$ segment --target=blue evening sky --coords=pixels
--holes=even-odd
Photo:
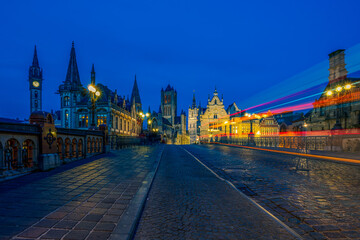
[[[2,48],[0,56],[0,117],[27,118],[29,115],[28,69],[32,61],[34,44],[37,45],[39,61],[44,73],[43,94],[43,110],[60,109],[59,96],[54,93],[65,78],[72,40],[74,39],[81,82],[86,86],[90,81],[91,64],[94,63],[98,81],[123,95],[130,95],[135,73],[137,77],[144,111],[150,105],[152,109],[158,110],[160,102],[160,89],[170,83],[178,90],[178,114],[182,108],[186,111],[191,102],[194,89],[197,97],[205,107],[208,94],[212,94],[216,85],[219,93],[224,95],[225,104],[228,105],[235,101],[240,108],[244,108],[280,97],[285,94],[326,81],[327,73],[327,54],[338,49],[352,49],[353,59],[348,65],[355,71],[359,70],[359,58],[360,26],[359,13],[360,1],[341,0],[269,1],[217,1],[207,0],[189,1],[185,0],[165,1],[152,0],[142,1],[130,0],[118,1],[51,1],[47,0],[39,1],[3,1],[0,10],[0,44]]]

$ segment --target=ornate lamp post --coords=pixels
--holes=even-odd
[[[254,138],[253,127],[253,119],[254,117],[258,119],[260,119],[260,116],[256,114],[253,114],[245,113],[245,116],[249,118],[250,122],[250,133],[248,135],[249,142],[248,144],[252,146],[256,145],[255,144]]]
[[[92,129],[96,129],[95,120],[95,102],[97,101],[101,94],[99,90],[94,85],[90,84],[88,87],[88,90],[90,95],[91,101],[92,119],[91,127]]]
[[[350,90],[352,86],[350,85],[352,84],[347,84],[344,86],[337,86],[335,90],[337,94],[337,97],[336,102],[337,100],[336,109],[336,122],[332,130],[339,130],[343,129],[341,124],[340,117],[340,112],[341,110],[339,106],[340,102],[339,103],[340,97],[340,95],[343,90]],[[326,94],[329,98],[330,97],[333,95],[333,91],[330,90],[326,92]]]

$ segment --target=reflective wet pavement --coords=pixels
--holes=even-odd
[[[158,156],[159,147],[140,147],[122,150],[93,159],[81,160],[63,166],[52,171],[35,173],[5,182],[0,183],[0,239],[10,239],[13,235],[17,239],[107,239],[111,234],[125,210],[141,185],[144,178],[153,167],[155,161]]]
[[[250,202],[248,198],[241,194],[224,181],[218,178],[213,174],[182,148],[178,146],[166,146],[159,168],[149,194],[135,237],[135,239],[235,239],[295,239],[292,235],[270,217]]]
[[[346,164],[314,159],[301,158],[294,156],[226,146],[210,145],[191,146],[184,147],[217,173],[224,178],[232,182],[238,188],[272,213],[306,239],[360,239],[360,167]]]

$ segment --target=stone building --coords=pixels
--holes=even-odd
[[[308,131],[334,130],[345,129],[354,129],[360,127],[360,88],[358,83],[360,78],[353,78],[348,76],[345,60],[345,50],[341,49],[329,54],[329,75],[328,79],[329,81],[320,98],[315,100],[313,104],[313,109],[307,114],[308,116],[306,120]]]
[[[142,108],[137,82],[135,77],[131,99],[127,99],[123,96],[118,95],[117,90],[113,91],[106,86],[95,82],[95,70],[93,64],[91,72],[91,84],[97,88],[100,92],[100,96],[95,103],[96,109],[94,117],[94,122],[92,122],[91,99],[88,90],[82,85],[77,65],[74,42],[71,49],[69,63],[65,81],[59,87],[58,92],[61,98],[61,111],[60,115],[61,121],[61,127],[65,128],[80,129],[87,129],[93,126],[97,128],[101,125],[106,125],[110,138],[113,136],[137,136],[141,133],[142,127],[142,119],[139,114]]]
[[[200,127],[201,123],[200,121],[200,117],[203,112],[203,110],[200,105],[200,103],[197,107],[196,103],[195,94],[194,92],[192,104],[189,108],[188,111],[188,129],[190,140],[190,144],[196,143],[199,141],[200,133]]]
[[[200,115],[200,120],[201,124],[200,129],[200,140],[207,141],[216,140],[223,135],[229,134],[229,128],[226,123],[229,121],[229,116],[224,107],[223,97],[221,100],[219,97],[216,88],[210,101],[210,96],[209,96],[206,109],[203,114]]]
[[[159,110],[157,113],[154,111],[149,118],[151,122],[150,127],[150,131],[157,131],[161,136],[163,142],[170,144],[189,144],[189,136],[186,130],[186,114],[182,110],[180,116],[177,116],[177,92],[172,86],[168,85],[165,90],[161,88],[161,102]]]

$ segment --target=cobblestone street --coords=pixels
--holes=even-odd
[[[179,146],[166,146],[159,168],[152,187],[140,222],[136,234],[135,239],[294,239],[289,233],[266,214],[252,204],[247,198],[243,196],[225,182],[219,179]]]
[[[139,219],[134,238],[139,239],[295,239],[294,235],[244,195],[256,201],[260,205],[299,234],[305,239],[360,239],[360,170],[359,166],[320,160],[301,158],[293,156],[218,145],[192,145],[188,146],[158,145],[159,146],[129,148],[92,158],[76,161],[47,172],[38,172],[0,183],[0,239],[125,239],[132,234],[131,229],[126,236],[123,226],[135,226],[137,217]],[[142,213],[141,206],[151,183],[162,149],[164,149],[160,163]],[[231,182],[243,195],[225,181]],[[212,173],[212,169],[219,177]],[[205,164],[210,170],[201,164]]]
[[[14,236],[18,239],[107,239],[110,235],[133,197],[139,189],[144,178],[152,167],[159,151],[160,147],[141,147],[126,149],[105,155],[96,159],[81,160],[63,166],[57,169],[47,172],[34,173],[17,179],[6,181],[0,184],[0,239],[9,239]]]
[[[306,239],[360,239],[360,167],[321,160],[301,158],[293,156],[247,149],[215,145],[194,146],[193,145],[184,147],[222,177],[230,181],[239,189],[260,204]],[[299,169],[295,169],[298,163]]]

